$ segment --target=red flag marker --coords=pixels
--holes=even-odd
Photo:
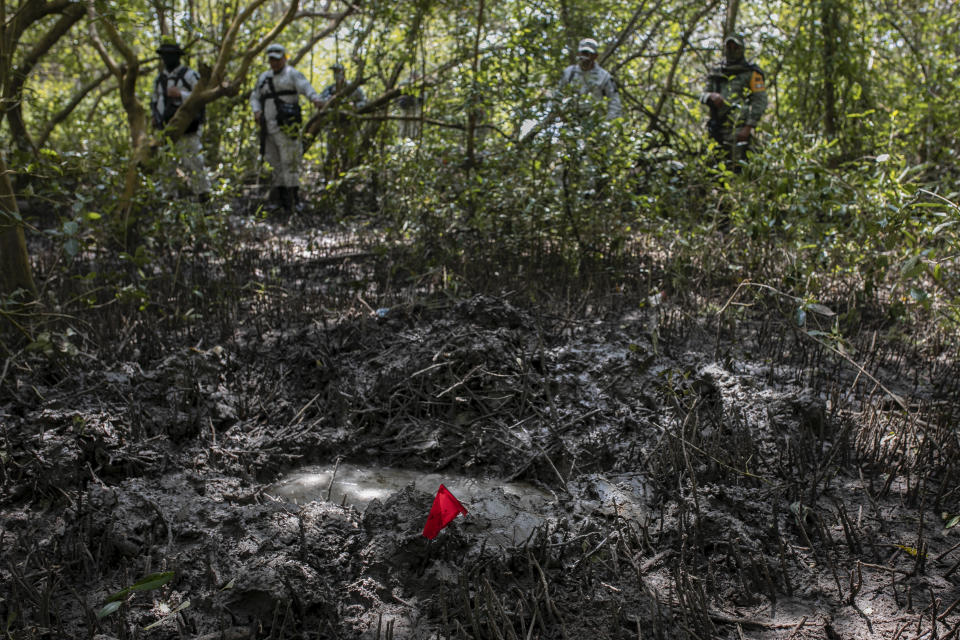
[[[468,514],[467,510],[449,491],[442,483],[435,497],[423,531],[422,535],[431,540],[459,514]]]

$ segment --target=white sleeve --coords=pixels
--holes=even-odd
[[[258,113],[263,111],[263,106],[260,99],[259,90],[264,74],[262,74],[258,77],[250,96],[250,104],[253,112]]]
[[[184,76],[184,80],[192,87],[196,87],[196,86],[200,79],[199,73],[195,70],[189,68]],[[186,101],[192,93],[192,89],[188,89],[185,85],[181,87],[181,100]]]
[[[153,84],[153,88],[151,96],[151,108],[156,110],[162,113],[163,108],[162,99],[162,92],[160,86],[160,82],[161,76],[158,75],[155,79]]]
[[[311,101],[315,101],[319,99],[319,95],[302,73],[292,68],[291,71],[294,75],[296,89],[298,94],[306,96]]]
[[[622,103],[614,79],[609,75],[604,85],[604,92],[609,101],[607,115],[607,120],[612,120],[621,117],[622,113]]]

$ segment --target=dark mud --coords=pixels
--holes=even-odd
[[[66,378],[38,368],[11,373],[1,408],[0,622],[9,638],[670,638],[943,638],[956,635],[960,616],[960,537],[946,526],[957,512],[957,398],[937,391],[943,377],[957,374],[955,361],[907,355],[855,335],[842,353],[783,318],[741,308],[721,315],[679,306],[670,299],[641,300],[616,313],[575,315],[502,297],[441,295],[378,308],[367,304],[286,318],[275,328],[252,302],[229,332],[199,345],[166,338],[166,353],[147,362],[92,354]],[[297,504],[270,487],[305,464],[335,465],[389,466],[410,472],[526,483],[543,497],[535,506],[537,524],[509,537],[503,513],[527,517],[534,507],[494,486],[497,507],[465,499],[468,510],[429,544],[420,534],[433,494],[412,484],[360,509],[338,499]],[[98,619],[108,597],[149,574],[168,571],[175,577],[159,589],[129,592],[118,610]]]

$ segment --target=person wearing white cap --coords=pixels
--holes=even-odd
[[[577,63],[566,68],[561,79],[560,86],[561,91],[569,93],[571,89],[580,97],[589,96],[597,102],[607,99],[606,120],[612,120],[622,115],[622,105],[615,82],[610,73],[597,64],[598,50],[598,42],[591,38],[584,38],[578,44]]]
[[[606,120],[612,120],[622,116],[622,105],[615,82],[611,74],[597,64],[598,50],[598,42],[590,37],[580,40],[578,47],[577,63],[565,68],[560,81],[558,94],[562,97],[575,99],[574,105],[580,114],[591,111],[593,107],[607,100]],[[555,97],[548,103],[546,115],[541,121],[526,121],[521,127],[518,140],[522,143],[535,137],[543,128],[549,126],[558,115],[560,101]]]
[[[299,174],[302,152],[300,133],[302,118],[298,96],[305,95],[318,109],[322,104],[321,98],[303,74],[288,64],[284,46],[272,43],[266,50],[270,70],[261,73],[251,94],[250,102],[257,124],[261,127],[262,152],[265,159],[273,168],[273,183],[282,208],[288,212],[293,210],[299,199]]]

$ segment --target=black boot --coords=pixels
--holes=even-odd
[[[293,213],[294,201],[294,188],[288,187],[280,187],[281,199],[281,205],[284,212],[288,214]]]
[[[268,209],[282,207],[285,197],[286,188],[284,187],[277,186],[271,188],[269,192],[268,203]]]

